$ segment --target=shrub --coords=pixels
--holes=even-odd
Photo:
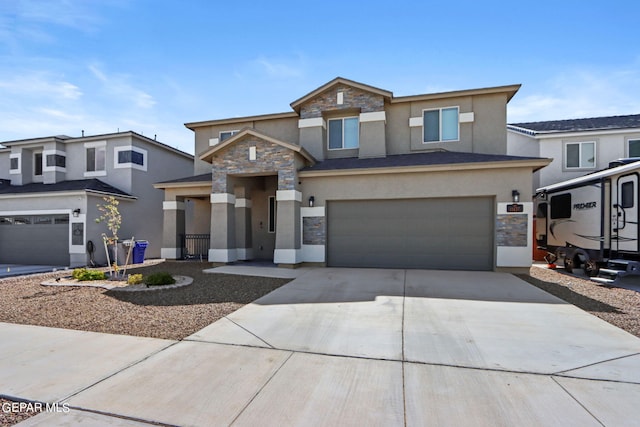
[[[148,276],[146,278],[144,281],[146,285],[151,286],[160,286],[173,284],[177,281],[167,272],[158,272],[160,273],[155,273]]]
[[[73,270],[72,277],[79,281],[84,281],[105,280],[107,275],[101,271],[89,270],[85,268],[79,268]]]
[[[143,275],[141,274],[132,274],[128,276],[127,284],[132,285],[139,284],[143,283]]]

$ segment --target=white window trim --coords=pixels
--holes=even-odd
[[[52,166],[47,166],[47,162],[46,159],[48,155],[59,155],[65,158],[65,165],[66,163],[66,152],[58,150],[43,150],[43,172],[66,172],[66,167]]]
[[[84,143],[84,150],[85,148],[84,157],[85,155],[84,177],[93,177],[106,176],[107,174],[106,168],[107,164],[106,159],[107,155],[106,149],[107,141],[96,141],[94,142],[88,142]],[[105,152],[105,170],[90,171],[86,171],[86,150],[89,148],[104,148]]]
[[[336,117],[327,119],[326,126],[327,124],[327,150],[333,151],[344,150],[354,150],[360,148],[360,120],[359,116],[347,116],[343,117]],[[351,119],[354,118],[358,120],[358,146],[351,148],[345,148],[344,145],[345,140],[344,135],[345,128],[344,123],[344,119]],[[329,131],[330,126],[329,123],[334,120],[339,120],[343,121],[342,132],[342,148],[330,148]]]
[[[222,134],[230,133],[231,135],[227,138],[226,139],[233,137],[235,134],[239,133],[239,130],[226,130],[224,131],[220,131],[218,136],[218,140],[219,142],[223,142]]]
[[[10,169],[9,173],[12,174],[21,174],[22,172],[22,166],[21,153],[11,153],[9,157],[10,157],[10,160],[14,158],[18,160],[18,168],[16,169]]]
[[[439,108],[435,108],[423,109],[421,117],[423,122],[422,125],[423,126],[421,139],[423,144],[438,144],[445,143],[456,142],[460,141],[460,107],[452,105]],[[457,111],[458,120],[456,121],[457,129],[457,139],[443,140],[442,137],[442,133],[443,129],[442,122],[442,110],[453,109],[455,108]],[[424,114],[428,111],[439,111],[439,141],[424,141]]]
[[[570,141],[564,143],[563,148],[563,169],[568,171],[581,170],[593,170],[597,168],[597,146],[596,141]],[[578,143],[579,147],[579,162],[582,163],[582,146],[585,144],[593,144],[594,148],[594,159],[593,166],[585,166],[571,167],[567,165],[567,149],[568,145],[573,145]]]
[[[640,137],[630,137],[632,138],[628,138],[626,142],[626,156],[628,157],[632,157],[630,154],[630,143],[633,142],[637,141],[640,142]]]
[[[147,171],[148,159],[148,154],[147,150],[137,147],[129,145],[130,146],[124,146],[114,147],[114,169],[118,169],[129,168],[137,169],[143,171]],[[143,165],[139,165],[135,163],[130,162],[124,163],[119,163],[118,159],[119,153],[125,151],[133,151],[139,153],[143,155]]]

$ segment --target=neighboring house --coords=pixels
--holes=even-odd
[[[195,176],[155,184],[165,191],[163,257],[171,259],[193,254],[193,245],[183,243],[185,234],[211,238],[199,255],[213,262],[228,263],[240,260],[261,259],[288,266],[310,263],[332,266],[493,270],[502,268],[530,266],[531,254],[532,172],[548,164],[548,159],[507,156],[506,106],[521,86],[516,85],[431,94],[396,97],[389,91],[338,77],[291,103],[292,112],[186,123],[195,134]],[[522,213],[507,213],[516,192],[520,196]]]
[[[159,257],[160,253],[163,217],[159,212],[162,206],[163,193],[153,187],[153,182],[189,174],[193,169],[193,156],[133,132],[123,132],[113,134],[78,137],[59,136],[3,142],[5,149],[0,150],[0,264],[40,264],[60,266],[83,266],[91,262],[86,243],[91,241],[95,249],[95,262],[106,263],[102,233],[110,234],[105,223],[97,224],[95,220],[101,215],[96,205],[104,203],[103,197],[114,195],[120,202],[119,207],[123,220],[119,236],[124,239],[133,237],[150,241],[145,253],[146,257]]]
[[[554,159],[551,164],[534,175],[534,189],[557,183],[607,168],[610,162],[621,158],[640,157],[640,114],[634,115],[617,116],[508,124],[508,154],[527,156],[537,156]]]

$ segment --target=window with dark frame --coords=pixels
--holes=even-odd
[[[10,170],[15,170],[19,169],[19,159],[15,157],[14,157],[10,159]]]
[[[276,229],[276,200],[274,196],[270,196],[268,200],[268,232],[271,233],[275,233]]]
[[[130,163],[139,165],[144,167],[144,154],[137,151],[131,150],[127,150],[123,151],[118,151],[118,163],[123,164]]]
[[[43,173],[43,157],[42,153],[35,153],[34,156],[34,175],[37,176],[41,176]]]
[[[46,157],[46,166],[49,167],[55,167],[66,168],[66,157],[62,155],[58,154],[48,154]]]
[[[572,198],[570,192],[565,194],[558,195],[556,196],[552,196],[550,200],[550,219],[562,219],[571,218],[571,209],[572,207],[571,202]]]
[[[90,172],[105,171],[106,163],[106,147],[90,147],[86,149],[86,172]]]
[[[633,182],[626,182],[621,185],[621,202],[620,204],[622,208],[632,208],[635,204],[635,186]]]

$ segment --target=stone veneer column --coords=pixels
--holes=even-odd
[[[211,221],[210,244],[208,258],[209,262],[229,263],[237,260],[236,242],[235,233],[235,206],[236,200],[234,194],[224,193],[214,193],[210,195],[211,207]]]
[[[274,257],[274,264],[286,264],[293,265],[301,262],[301,215],[300,211],[301,205],[302,193],[295,190],[280,190],[276,191],[277,211],[276,238],[275,246]]]
[[[185,233],[185,207],[183,199],[181,197],[174,200],[168,200],[163,202],[163,242],[161,250],[161,257],[167,259],[181,259],[183,247],[182,242],[182,237]]]
[[[252,201],[246,198],[237,198],[235,206],[235,224],[236,250],[238,260],[249,260],[253,258],[252,237],[251,215]]]

